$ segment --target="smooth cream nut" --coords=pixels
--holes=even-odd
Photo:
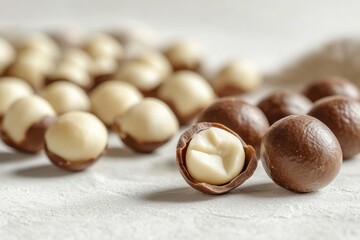
[[[149,92],[153,90],[159,86],[163,82],[163,78],[161,74],[157,69],[152,66],[148,64],[143,62],[132,61],[123,65],[114,76],[114,80],[115,79],[129,83],[133,85],[137,88],[144,93]]]
[[[0,78],[0,118],[3,118],[2,117],[12,104],[17,100],[23,97],[31,95],[33,92],[32,88],[24,81],[20,79],[12,77],[2,77],[4,78]]]
[[[58,114],[62,114],[66,112],[78,110],[81,111],[90,111],[90,101],[85,91],[76,85],[72,83],[63,81],[58,81],[60,82],[55,82],[51,84],[45,88],[39,94],[50,103],[54,109]]]
[[[7,67],[15,60],[15,54],[16,56],[15,50],[12,45],[2,38],[0,38],[0,53],[1,51],[0,58],[0,74],[2,74]]]
[[[166,57],[161,53],[156,51],[146,51],[136,56],[133,60],[136,61],[148,64],[152,66],[159,71],[159,72],[163,78],[167,76],[172,72],[172,68],[170,63]]]
[[[257,88],[262,84],[263,78],[261,73],[259,69],[256,64],[250,61],[246,60],[232,60],[222,68],[215,77],[213,81],[213,85],[216,92],[219,96],[223,96],[236,95],[242,93],[251,91]]]
[[[50,83],[56,81],[68,81],[76,84],[81,87],[85,89],[87,89],[91,88],[92,84],[92,80],[89,74],[86,69],[83,68],[76,65],[69,61],[65,62],[62,62],[55,70],[50,77],[49,76],[48,83]]]
[[[208,82],[202,77],[198,74],[193,72],[184,70],[175,73],[168,78],[159,89],[158,94],[159,98],[169,104],[173,109],[179,119],[180,123],[185,124],[192,120],[195,115],[203,109],[212,103],[216,97],[214,92],[212,88]]]
[[[93,64],[93,60],[90,56],[89,54],[88,54],[84,51],[78,48],[69,48],[65,50],[62,57],[62,62],[70,62],[77,66],[81,68],[83,68],[89,71],[91,71]]]
[[[20,44],[17,51],[21,52],[28,49],[32,49],[38,51],[49,59],[53,59],[51,60],[57,59],[60,57],[61,53],[59,46],[57,45],[55,41],[48,36],[44,34],[40,33],[34,33],[30,35]]]
[[[95,34],[89,38],[83,47],[83,49],[87,52],[94,58],[103,57],[107,57],[119,60],[123,57],[123,48],[121,44],[114,38],[108,35],[104,34]]]
[[[202,60],[203,56],[201,51],[199,47],[194,42],[187,40],[184,40],[173,43],[169,48],[166,49],[164,53],[170,62],[172,66],[174,71],[183,70],[189,70],[196,71],[200,70],[202,64]]]
[[[116,81],[109,81],[99,85],[98,87],[94,89],[90,96],[92,112],[102,120],[106,125],[110,126],[114,122],[115,117],[120,116],[126,112],[129,108],[136,104],[140,102],[143,98],[141,94],[136,88],[129,84],[124,82]]]
[[[161,101],[153,98],[145,98],[143,101],[137,104],[130,109],[122,116],[116,119],[114,123],[114,130],[117,132],[124,143],[135,150],[141,152],[151,152],[168,141],[171,137],[177,133],[179,128],[177,120],[175,116],[169,107]]]
[[[245,154],[243,146],[240,140],[232,134],[222,129],[214,127],[202,131],[193,137],[188,146],[186,154],[186,165],[191,176],[196,180],[200,182],[216,185],[221,185],[229,182],[239,174],[243,168],[245,159]]]
[[[67,162],[82,162],[97,159],[105,150],[107,145],[108,133],[106,128],[102,122],[98,118],[91,114],[86,112],[74,111],[62,115],[58,119],[47,131],[45,135],[45,141],[47,153],[53,154]],[[71,163],[67,164],[71,166]]]

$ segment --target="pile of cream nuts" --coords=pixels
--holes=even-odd
[[[350,81],[340,77],[329,76],[313,81],[301,94],[285,90],[276,90],[264,98],[255,106],[242,99],[241,94],[256,90],[263,83],[263,77],[256,64],[247,60],[230,60],[209,78],[204,72],[204,58],[201,49],[193,42],[180,39],[160,48],[144,41],[137,41],[122,33],[112,31],[90,34],[76,43],[65,34],[32,33],[12,43],[0,37],[0,125],[2,142],[17,150],[29,153],[37,153],[43,150],[54,165],[69,171],[81,171],[92,165],[106,152],[109,131],[115,132],[126,146],[139,153],[151,153],[163,145],[179,132],[180,126],[190,125],[180,137],[176,150],[177,163],[181,174],[189,185],[196,189],[209,194],[223,194],[239,186],[252,176],[260,158],[267,173],[276,184],[295,192],[311,192],[328,185],[339,173],[343,159],[348,159],[360,152],[360,92]]]

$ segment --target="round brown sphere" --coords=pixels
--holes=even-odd
[[[352,83],[348,80],[337,76],[327,76],[322,78],[315,81],[306,87],[303,93],[312,101],[314,102],[322,98],[335,95],[339,95],[348,97],[352,99],[359,100],[360,98],[360,93],[358,88]]]
[[[255,106],[249,104],[245,102],[241,98],[237,97],[226,97],[218,100],[205,109],[200,115],[197,122],[214,122],[222,124],[229,128],[235,132],[248,144],[254,147],[257,152],[259,151],[262,138],[263,138],[269,127],[268,121],[262,111]]]
[[[309,111],[312,106],[312,102],[304,96],[287,90],[276,90],[264,98],[259,102],[257,106],[263,111],[267,118],[270,124],[272,124],[281,119],[290,115],[301,115],[305,114]]]
[[[282,187],[294,192],[310,192],[315,191],[324,187],[334,180],[340,170],[342,163],[342,154],[340,145],[335,136],[327,126],[315,118],[304,115],[297,116],[293,115],[280,120],[270,127],[268,133],[264,136],[261,147],[261,160],[266,172],[275,183]]]
[[[341,96],[332,96],[320,100],[316,102],[311,110],[310,109],[309,115],[313,116],[321,121],[330,128],[337,138],[341,146],[343,154],[344,159],[348,159],[357,154],[360,153],[360,103],[357,101]]]

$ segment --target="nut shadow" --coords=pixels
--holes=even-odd
[[[253,184],[252,185],[235,190],[234,193],[240,194],[245,197],[258,198],[285,198],[297,196],[302,195],[306,195],[311,194],[313,193],[295,193],[285,189],[271,182],[270,182],[265,183]]]
[[[147,193],[141,196],[144,200],[152,202],[169,203],[189,203],[207,201],[213,199],[213,196],[207,195],[198,191],[195,190],[189,187],[181,187],[179,188],[169,189]]]
[[[37,155],[21,153],[17,152],[0,152],[0,164],[3,163],[8,163],[21,161],[34,159],[32,158],[35,156]]]
[[[121,158],[134,159],[139,158],[143,156],[147,156],[148,155],[144,154],[137,153],[128,148],[124,147],[109,147],[106,152],[105,156],[112,158],[117,158],[115,159]]]
[[[73,174],[73,173],[63,170],[51,165],[39,165],[37,166],[33,166],[26,168],[21,169],[14,172],[15,175],[20,177],[27,178],[52,178],[63,177],[68,176]]]

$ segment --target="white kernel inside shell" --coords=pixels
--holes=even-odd
[[[202,131],[196,134],[189,143],[186,154],[186,166],[191,176],[197,181],[202,183],[206,183],[214,185],[220,185],[228,183],[240,174],[244,166],[245,160],[245,152],[241,141],[234,135],[225,130],[215,127],[210,127],[210,128]]]

